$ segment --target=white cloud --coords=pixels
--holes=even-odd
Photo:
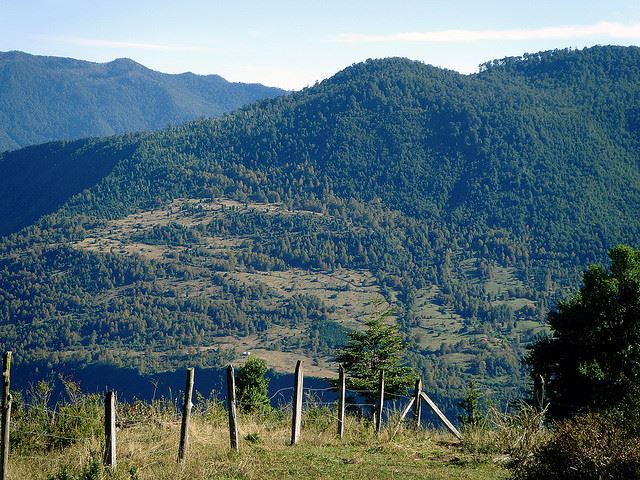
[[[354,33],[346,33],[338,35],[334,40],[345,43],[382,42],[467,42],[489,40],[536,40],[571,39],[606,36],[614,38],[635,39],[640,39],[640,23],[628,24],[605,22],[600,22],[590,25],[559,26],[551,27],[492,30],[465,30],[455,29],[439,31],[413,32],[406,32],[384,35],[374,35]]]
[[[211,50],[204,47],[170,45],[149,43],[130,42],[98,39],[77,37],[46,37],[47,40],[60,42],[73,45],[85,47],[111,48],[137,50],[174,52],[206,52]]]

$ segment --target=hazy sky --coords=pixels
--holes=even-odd
[[[126,56],[153,69],[170,73],[189,71],[202,74],[217,73],[232,81],[257,82],[289,89],[298,89],[327,77],[349,65],[370,58],[402,56],[467,73],[476,72],[478,64],[491,59],[556,48],[589,46],[599,44],[640,45],[640,0],[461,0],[436,1],[326,0],[310,1],[208,0],[99,0],[0,0],[0,51],[19,50],[35,54],[62,56],[102,62]]]

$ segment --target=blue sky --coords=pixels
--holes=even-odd
[[[36,54],[62,56],[102,62],[125,56],[156,70],[171,73],[189,71],[202,74],[217,73],[232,81],[258,82],[290,89],[298,89],[327,77],[349,65],[370,58],[402,56],[467,73],[475,72],[479,63],[496,58],[557,48],[589,46],[599,44],[640,45],[640,0],[539,0],[387,1],[373,0],[263,1],[173,0],[169,2],[141,0],[0,0],[0,51],[20,50]]]

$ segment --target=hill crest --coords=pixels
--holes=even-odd
[[[130,59],[123,58],[104,63],[89,62],[70,58],[31,55],[23,52],[13,51],[0,54],[0,80],[4,86],[0,94],[0,151],[56,140],[73,140],[86,137],[164,128],[168,125],[206,116],[218,116],[260,99],[273,97],[283,94],[283,90],[262,85],[228,82],[218,75],[170,74],[156,72]]]

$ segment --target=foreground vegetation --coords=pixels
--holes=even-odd
[[[274,410],[269,415],[239,414],[241,440],[239,452],[230,451],[226,412],[220,402],[201,398],[197,401],[190,429],[190,444],[185,465],[179,466],[176,462],[180,425],[174,402],[120,404],[117,439],[118,467],[112,476],[102,466],[103,433],[95,396],[79,396],[72,402],[57,405],[55,409],[48,410],[42,405],[34,405],[29,413],[18,403],[9,474],[9,479],[60,480],[92,480],[107,478],[127,480],[200,479],[360,478],[393,479],[413,478],[486,480],[507,478],[508,473],[492,454],[467,451],[449,435],[435,431],[394,430],[390,428],[378,437],[369,420],[348,416],[345,439],[335,438],[336,424],[334,412],[326,408],[313,407],[306,409],[300,445],[290,447],[290,419],[288,410]],[[75,439],[64,445],[56,443],[56,438]],[[76,418],[71,424],[63,418]]]
[[[9,480],[94,480],[110,478],[119,480],[232,479],[328,478],[351,479],[499,479],[532,480],[536,479],[605,480],[638,478],[640,474],[640,435],[637,408],[599,413],[584,413],[566,421],[544,424],[544,412],[525,404],[504,412],[492,407],[465,418],[461,442],[441,431],[410,428],[410,423],[395,430],[397,414],[392,414],[383,433],[376,435],[371,420],[352,414],[348,416],[343,440],[336,437],[336,413],[332,408],[306,403],[301,440],[297,447],[290,446],[290,405],[271,410],[266,414],[239,412],[240,447],[238,452],[230,450],[226,411],[222,402],[212,398],[197,397],[190,428],[190,442],[184,466],[176,463],[180,425],[176,402],[170,400],[118,404],[117,469],[113,473],[101,465],[104,445],[100,396],[80,394],[72,382],[66,382],[68,399],[51,406],[47,384],[39,384],[29,395],[28,405],[18,393],[16,399],[9,466]]]

